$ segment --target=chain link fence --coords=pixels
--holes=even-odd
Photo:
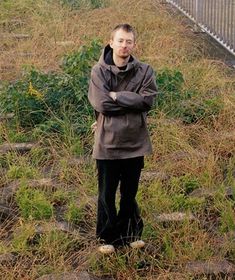
[[[227,49],[231,53],[235,56],[235,0],[166,0],[166,2],[170,3],[182,12],[192,20],[194,21],[196,25],[211,36]]]

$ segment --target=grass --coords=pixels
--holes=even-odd
[[[36,1],[25,0],[15,1],[7,0],[0,3],[0,28],[3,35],[0,57],[0,97],[8,82],[24,79],[26,70],[33,66],[44,74],[61,73],[61,59],[77,50],[82,45],[89,45],[92,40],[97,39],[103,43],[107,42],[110,30],[114,25],[125,21],[137,28],[138,38],[135,54],[142,60],[151,64],[162,79],[171,77],[172,81],[182,75],[183,79],[177,89],[173,93],[178,96],[191,95],[190,99],[176,100],[178,108],[185,114],[197,114],[198,120],[186,123],[182,115],[169,114],[169,104],[165,103],[161,108],[154,108],[149,117],[149,124],[154,153],[146,159],[144,171],[160,172],[164,177],[153,176],[150,181],[142,180],[137,197],[145,224],[143,235],[147,245],[143,252],[135,251],[125,248],[108,257],[97,255],[96,249],[95,232],[97,183],[95,164],[90,158],[93,136],[89,128],[83,137],[76,134],[72,117],[73,112],[67,112],[65,106],[60,120],[61,134],[52,129],[59,119],[50,119],[48,123],[26,129],[14,120],[0,122],[0,143],[26,142],[33,141],[39,144],[27,154],[11,153],[0,156],[0,183],[1,189],[16,181],[20,185],[10,205],[16,210],[18,217],[16,221],[5,219],[0,228],[0,253],[12,252],[16,257],[15,261],[0,264],[0,278],[9,279],[33,279],[46,274],[85,270],[97,276],[112,276],[116,279],[180,279],[196,279],[184,272],[184,267],[189,261],[202,260],[226,259],[235,264],[235,252],[233,236],[235,225],[234,189],[235,151],[234,138],[235,98],[234,71],[207,51],[207,44],[200,36],[191,32],[190,26],[185,19],[158,1],[123,0],[117,1],[80,1],[83,5],[71,8],[72,1]],[[157,222],[156,215],[180,211],[194,214],[197,219],[171,223]],[[215,191],[213,196],[200,198],[190,196],[191,192],[200,188]],[[53,187],[30,185],[32,179],[48,178],[53,181]],[[67,222],[70,230],[62,230],[56,226],[56,222]],[[27,39],[13,39],[12,34],[29,34]],[[225,196],[225,189],[229,185],[233,191],[233,197]],[[92,120],[86,117],[83,121],[88,129]],[[163,103],[165,94],[169,93],[169,87],[162,96]],[[205,276],[201,276],[197,279],[210,279]]]

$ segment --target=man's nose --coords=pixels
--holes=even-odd
[[[125,41],[122,42],[122,47],[126,47],[127,46],[127,42]]]

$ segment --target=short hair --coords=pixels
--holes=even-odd
[[[116,31],[121,29],[127,32],[129,32],[133,34],[134,36],[134,40],[136,40],[136,32],[134,28],[130,25],[126,23],[122,24],[120,24],[114,27],[114,28],[111,33],[111,39],[113,39],[114,35],[116,32]]]

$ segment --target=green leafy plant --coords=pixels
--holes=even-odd
[[[183,98],[181,90],[184,82],[183,74],[178,70],[174,69],[175,70],[171,70],[167,68],[164,68],[158,72],[156,81],[158,86],[159,92],[158,96],[156,100],[156,105],[158,109],[166,111],[172,114],[172,109],[174,112],[175,103],[182,99]]]
[[[73,126],[74,131],[78,134],[87,133],[93,118],[93,110],[88,100],[87,95],[91,67],[98,58],[101,47],[99,41],[93,40],[89,46],[83,46],[77,51],[65,56],[61,65],[62,73],[43,73],[33,68],[29,70],[23,79],[9,85],[1,96],[0,106],[3,112],[14,112],[17,121],[19,125],[25,128],[31,128],[37,126],[41,127],[41,129],[49,132],[66,133],[64,124],[69,121]]]
[[[200,93],[184,89],[184,79],[183,75],[180,71],[176,69],[172,69],[164,68],[158,72],[156,81],[157,83],[159,92],[156,101],[155,105],[157,110],[162,111],[170,117],[180,118],[187,124],[194,123],[200,120],[205,119],[209,121],[217,116],[223,107],[223,103],[220,96],[200,96]]]
[[[164,68],[158,73],[157,78],[157,83],[162,92],[166,92],[175,93],[180,91],[184,82],[183,74],[178,70],[176,69],[171,70],[167,68]]]
[[[183,108],[184,108],[180,114],[184,122],[190,124],[190,123],[194,123],[198,121],[203,119],[209,121],[215,118],[223,108],[223,104],[221,98],[218,96],[214,97],[212,97],[208,99],[204,99],[200,100],[194,99],[188,100],[182,103]]]

